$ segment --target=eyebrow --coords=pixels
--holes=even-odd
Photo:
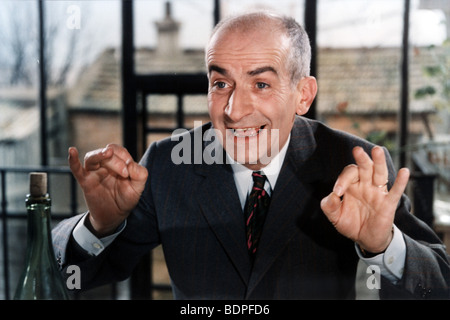
[[[278,74],[276,70],[273,67],[269,66],[264,66],[266,67],[261,67],[254,70],[248,72],[248,75],[253,76],[255,76],[265,72],[272,72],[276,75]]]
[[[226,76],[228,74],[227,70],[216,65],[211,65],[208,70],[210,75],[213,71],[215,71],[221,74]]]
[[[278,75],[278,73],[273,67],[269,66],[264,66],[251,71],[248,71],[247,74],[251,76],[255,76],[261,74],[265,72],[271,72],[275,74],[276,75]],[[214,71],[215,71],[223,75],[227,76],[228,73],[227,70],[216,65],[211,65],[209,68],[209,74],[210,74]]]

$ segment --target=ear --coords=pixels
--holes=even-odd
[[[297,86],[297,92],[298,96],[297,102],[296,113],[299,115],[303,115],[307,113],[316,96],[317,92],[317,82],[315,77],[310,76],[302,78],[298,83]]]

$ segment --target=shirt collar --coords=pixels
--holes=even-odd
[[[226,152],[227,161],[231,166],[233,170],[234,179],[236,184],[237,190],[243,207],[248,194],[251,189],[252,185],[251,180],[252,182],[251,175],[253,170],[249,169],[243,165],[234,161]],[[272,190],[274,190],[283,162],[285,158],[290,140],[290,134],[285,144],[276,156],[272,160],[268,165],[260,170],[263,174],[267,176],[268,184],[266,183],[265,187],[267,192],[271,195]]]

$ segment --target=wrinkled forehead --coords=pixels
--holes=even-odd
[[[218,27],[213,33],[207,46],[207,50],[212,47],[216,47],[219,45],[226,44],[234,40],[245,42],[254,42],[269,38],[281,38],[287,36],[281,22],[272,18],[269,16],[261,16],[256,18],[238,19],[231,19]]]
[[[289,39],[283,29],[273,25],[261,23],[251,25],[224,27],[217,30],[211,38],[205,52],[206,56],[206,64],[209,65],[211,61],[219,58],[233,59],[234,56],[237,59],[257,58],[261,56],[278,56],[278,59],[284,59],[289,49]]]

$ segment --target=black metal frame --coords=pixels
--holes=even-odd
[[[47,83],[45,65],[46,67],[45,50],[45,37],[44,33],[45,25],[44,8],[44,4],[43,0],[38,0],[39,30],[39,57],[40,61],[39,66],[39,95],[40,117],[41,157],[41,165],[44,166],[48,165],[48,154],[47,131],[47,99],[46,95]]]
[[[401,150],[399,157],[399,168],[404,167],[408,165],[406,151],[403,150],[408,143],[408,132],[409,110],[409,35],[410,13],[410,0],[404,0],[403,24],[402,47],[401,83],[401,104],[399,112],[400,125],[399,132],[399,148]]]

